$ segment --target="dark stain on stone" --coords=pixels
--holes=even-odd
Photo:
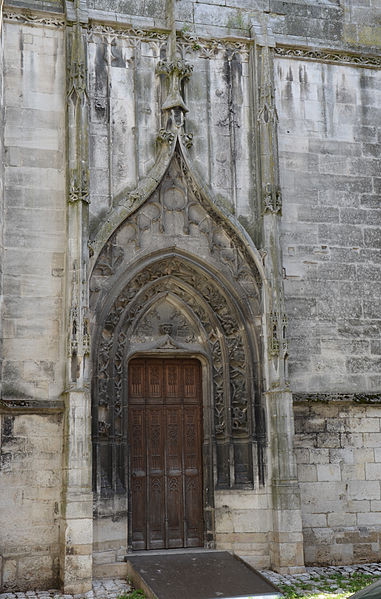
[[[107,65],[105,55],[106,49],[104,44],[99,44],[96,49],[95,68],[95,83],[96,95],[107,96],[107,81],[108,83]]]
[[[287,74],[286,79],[289,81],[293,81],[293,74],[291,66],[290,66],[288,71]]]
[[[111,46],[111,66],[114,67],[122,68],[126,68],[126,62],[123,55],[123,49],[118,46],[115,45]]]
[[[24,64],[24,47],[23,36],[23,32],[20,28],[19,41],[20,59],[21,72],[22,70],[23,72]]]
[[[2,428],[2,438],[3,444],[10,441],[14,438],[14,423],[15,417],[13,416],[4,416]]]

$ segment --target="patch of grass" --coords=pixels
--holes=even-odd
[[[129,599],[145,599],[146,596],[142,590],[135,590],[129,595]]]
[[[355,572],[348,576],[341,573],[329,573],[325,576],[315,576],[309,580],[295,579],[292,585],[278,585],[286,599],[346,599],[355,592],[376,581],[379,577],[372,575],[359,572]]]
[[[141,590],[139,589],[135,589],[128,593],[124,593],[117,596],[117,599],[146,599],[145,593]]]

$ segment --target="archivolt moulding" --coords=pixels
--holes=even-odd
[[[255,332],[240,305],[242,300],[227,281],[213,273],[203,264],[182,254],[172,251],[153,260],[148,259],[129,275],[119,290],[111,292],[112,302],[107,301],[100,314],[95,332],[94,359],[94,422],[99,424],[93,435],[94,442],[103,452],[96,451],[99,480],[104,482],[98,493],[108,495],[123,493],[124,484],[119,475],[117,487],[113,488],[116,478],[112,471],[121,473],[121,465],[113,462],[121,452],[111,449],[125,444],[124,410],[126,399],[126,365],[132,353],[165,349],[172,353],[177,351],[205,355],[212,369],[212,396],[210,401],[214,424],[208,436],[214,439],[216,450],[216,484],[220,487],[252,485],[254,471],[263,472],[264,421],[260,403],[259,347]],[[170,304],[162,313],[174,307],[180,314],[171,316],[169,323],[160,317],[158,308],[166,302]],[[172,330],[176,322],[185,335],[183,340],[179,340],[179,330]],[[114,468],[107,472],[109,463],[114,464]]]

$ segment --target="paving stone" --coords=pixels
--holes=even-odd
[[[349,566],[311,567],[307,567],[305,573],[294,575],[285,575],[279,574],[270,570],[261,570],[262,575],[276,585],[284,585],[291,586],[300,581],[307,582],[310,580],[316,583],[313,579],[317,577],[323,578],[327,581],[331,581],[336,593],[343,592],[341,587],[337,587],[337,581],[329,577],[339,573],[350,578],[353,573],[358,572],[363,572],[377,576],[381,574],[381,564],[373,563],[367,564],[356,564]],[[93,580],[93,590],[85,594],[80,594],[72,595],[60,593],[57,589],[50,589],[47,591],[32,591],[0,594],[0,599],[31,599],[35,598],[42,599],[90,599],[94,597],[101,599],[115,599],[120,595],[130,591],[131,587],[127,581],[122,579],[109,579],[105,580]],[[313,584],[312,591],[316,593],[320,590]]]

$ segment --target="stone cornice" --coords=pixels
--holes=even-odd
[[[21,10],[17,10],[13,8],[5,7],[3,11],[3,20],[6,22],[13,22],[38,26],[48,26],[58,28],[63,28],[65,25],[65,17],[54,13],[33,12],[27,9]]]
[[[371,55],[360,53],[356,53],[330,49],[326,50],[322,49],[313,49],[306,47],[277,46],[275,49],[275,55],[279,57],[328,63],[377,69],[381,68],[381,56]]]
[[[35,399],[13,398],[8,398],[4,397],[0,399],[0,413],[22,414],[28,414],[26,415],[35,414],[48,415],[54,413],[62,413],[64,410],[64,401],[60,399],[54,400],[41,400]]]
[[[353,51],[330,48],[320,48],[297,45],[290,45],[283,43],[276,46],[274,52],[277,57],[328,63],[375,69],[381,69],[381,56],[359,51]],[[169,30],[158,28],[139,28],[127,23],[116,23],[107,19],[107,15],[102,19],[94,19],[90,17],[88,28],[90,35],[106,37],[113,39],[118,38],[156,42],[167,42]],[[243,37],[225,37],[210,39],[199,37],[194,32],[178,32],[177,42],[184,47],[186,53],[194,52],[205,58],[212,58],[218,50],[230,48],[239,52],[247,53],[255,40]],[[64,27],[66,22],[65,17],[53,12],[45,12],[7,6],[3,10],[3,19],[7,22],[16,22],[39,26]]]
[[[381,393],[369,393],[363,392],[365,393],[293,393],[293,403],[341,403],[346,402],[360,404],[381,404]]]
[[[169,34],[169,30],[157,29],[141,29],[128,24],[103,21],[96,19],[92,19],[90,14],[89,27],[89,32],[90,36],[100,36],[111,41],[116,38],[127,39],[132,41],[137,40],[146,42],[163,43],[167,41]],[[247,38],[227,37],[215,39],[208,39],[199,37],[195,34],[187,32],[177,32],[177,43],[182,47],[186,54],[198,53],[201,58],[213,58],[217,51],[229,48],[238,52],[248,53],[253,40]]]

